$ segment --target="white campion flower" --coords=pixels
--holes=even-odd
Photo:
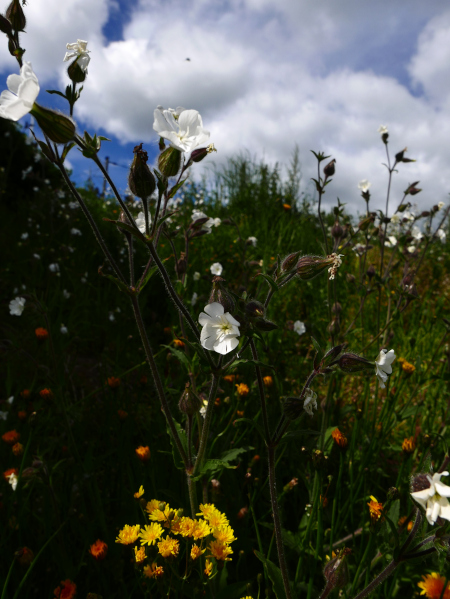
[[[224,311],[224,307],[216,301],[204,307],[204,311],[199,316],[199,322],[202,327],[200,341],[204,348],[218,353],[224,355],[232,351],[238,346],[240,333],[239,329],[240,323],[229,313]]]
[[[367,251],[366,245],[365,244],[357,243],[352,249],[355,253],[361,256]]]
[[[16,298],[10,301],[9,306],[10,314],[12,315],[21,316],[23,312],[25,307],[26,299],[22,297],[16,297]]]
[[[253,236],[249,236],[251,237],[248,237],[247,242],[251,244],[254,247],[256,247],[257,243],[257,238]]]
[[[65,288],[63,291],[63,296],[65,299],[69,299],[71,295],[70,291],[69,293]]]
[[[139,230],[142,234],[145,234],[145,217],[144,212],[139,212],[137,217],[135,220],[137,226]],[[150,212],[148,212],[149,226],[151,225],[151,216]]]
[[[88,42],[83,40],[77,39],[77,42],[73,43],[68,43],[65,48],[70,51],[65,54],[63,59],[63,63],[73,58],[76,58],[76,62],[84,73],[87,73],[87,68],[90,62],[89,51],[86,50]]]
[[[5,420],[5,421],[7,420],[8,412],[2,411],[0,411],[0,420]]]
[[[17,487],[18,482],[18,478],[16,474],[15,473],[11,473],[7,478],[8,478],[8,481],[11,486],[13,491],[15,491]]]
[[[24,62],[20,70],[20,75],[14,74],[9,75],[7,79],[8,90],[3,91],[0,96],[0,117],[15,121],[17,121],[22,117],[30,112],[39,93],[40,89],[38,80],[32,69],[31,62]]]
[[[214,226],[217,227],[221,225],[221,219],[217,217],[217,218],[212,219],[213,221]]]
[[[328,257],[333,258],[333,262],[332,266],[328,269],[329,275],[330,273],[329,280],[333,280],[334,279],[336,274],[337,274],[337,270],[342,264],[341,256],[342,257],[344,257],[344,255],[339,255],[335,253],[333,253]]]
[[[30,233],[26,232],[21,235],[21,239],[24,240],[28,239],[29,235],[29,234]]]
[[[196,271],[197,272],[194,272],[193,276],[193,280],[196,281],[200,280],[201,275],[200,274],[200,273]]]
[[[7,402],[9,405],[13,405],[12,404],[14,401],[14,396],[10,396],[7,400]]]
[[[385,242],[385,246],[389,248],[392,248],[396,246],[398,242],[396,237],[394,236],[389,236],[387,241]]]
[[[60,269],[58,263],[51,263],[53,264],[49,264],[49,269],[51,272],[58,273]]]
[[[446,241],[446,233],[443,229],[439,228],[436,232],[436,237],[438,237],[441,241],[444,245]]]
[[[388,129],[387,126],[383,125],[380,125],[378,129],[378,133],[380,133],[380,135],[386,134],[388,133]]]
[[[441,201],[442,202],[440,202],[437,204],[438,208],[439,211],[444,208],[445,204],[445,203]]]
[[[212,264],[210,268],[211,273],[216,276],[220,276],[222,274],[223,270],[223,268],[221,264],[217,262],[213,264]]]
[[[390,220],[391,224],[396,225],[400,222],[400,216],[397,214],[393,214]]]
[[[203,223],[201,230],[207,232],[207,234],[210,234],[213,226],[218,226],[222,223],[220,219],[216,219],[210,218],[203,212],[195,209],[192,213],[192,222],[194,223],[198,220],[206,218],[210,219]],[[216,221],[220,221],[217,224]]]
[[[408,252],[412,254],[413,253],[415,252],[417,248],[416,247],[415,245],[411,245],[406,248]]]
[[[376,375],[379,379],[381,388],[385,388],[385,382],[387,381],[388,375],[392,374],[392,367],[391,365],[396,358],[394,350],[388,350],[382,349],[379,354],[375,361]]]
[[[191,305],[194,306],[195,306],[196,303],[198,298],[198,294],[195,292],[194,292],[191,299]]]
[[[68,331],[67,327],[63,324],[61,324],[60,331],[63,334],[67,334],[68,332]]]
[[[76,235],[81,236],[82,234],[82,233],[79,229],[75,228],[72,228],[70,231],[70,232],[72,235]]]
[[[416,225],[412,227],[411,234],[412,236],[416,241],[420,242],[423,238],[424,236],[417,225]]]
[[[317,394],[314,392],[309,388],[308,387],[305,394],[305,398],[303,407],[304,409],[310,417],[313,417],[313,407],[316,411],[317,409]]]
[[[304,323],[299,320],[298,320],[294,322],[293,329],[299,336],[305,333],[306,332],[306,328]]]
[[[179,113],[177,118],[168,110],[157,108],[154,112],[154,118],[153,129],[157,132],[159,136],[169,141],[172,147],[183,152],[190,152],[199,146],[207,143],[211,134],[203,128],[203,123],[200,114],[195,110],[183,110]]]
[[[371,186],[371,183],[366,179],[359,181],[358,187],[363,193],[367,192]]]
[[[34,252],[33,257],[37,260],[39,260],[41,257],[39,254],[35,253]]]
[[[448,498],[450,495],[450,487],[444,484],[439,480],[443,476],[448,476],[449,472],[445,471],[441,473],[435,473],[432,477],[428,475],[426,477],[430,485],[429,488],[411,493],[412,498],[424,508],[426,512],[426,517],[430,525],[434,525],[436,521],[439,517],[450,521],[450,504]]]

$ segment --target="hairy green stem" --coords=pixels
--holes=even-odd
[[[199,469],[201,466],[204,459],[209,433],[210,426],[212,418],[213,409],[215,402],[215,398],[220,377],[214,373],[212,377],[205,417],[203,425],[199,448],[193,471],[193,475],[198,474]],[[219,362],[219,368],[223,358],[221,355]]]

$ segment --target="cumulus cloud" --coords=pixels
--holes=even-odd
[[[336,176],[327,190],[324,204],[331,206],[338,196],[354,212],[364,208],[357,185],[361,179],[370,179],[374,208],[384,208],[386,183],[385,150],[377,130],[381,123],[389,126],[392,154],[408,146],[408,154],[419,162],[401,165],[393,183],[392,206],[396,206],[408,184],[419,179],[424,192],[414,198],[424,208],[445,199],[450,184],[445,175],[450,123],[447,108],[450,98],[450,52],[445,41],[450,33],[450,11],[445,0],[411,0],[406,4],[382,0],[370,4],[354,0],[324,0],[320,3],[286,0],[230,0],[226,3],[214,3],[204,0],[142,0],[130,11],[119,40],[109,41],[104,32],[113,11],[116,18],[121,5],[110,0],[65,0],[63,8],[59,0],[35,0],[27,5],[27,35],[23,41],[43,88],[55,75],[62,89],[67,83],[62,59],[66,44],[79,38],[88,40],[91,57],[88,78],[74,116],[80,124],[94,130],[101,127],[120,143],[144,141],[156,147],[157,140],[152,128],[153,110],[158,104],[174,107],[179,105],[199,110],[219,152],[213,159],[219,165],[243,149],[272,163],[287,164],[295,145],[299,145],[305,189],[316,168],[310,149],[325,151],[337,160]],[[6,74],[14,63],[5,52],[0,55],[0,66]]]

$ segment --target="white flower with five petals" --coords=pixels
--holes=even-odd
[[[77,39],[77,42],[73,43],[68,43],[65,47],[70,51],[66,53],[63,60],[65,62],[75,57],[77,63],[83,72],[87,74],[87,68],[90,61],[89,53],[90,52],[86,50],[88,42],[83,40]]]
[[[376,370],[376,374],[380,382],[380,387],[385,389],[385,382],[387,381],[388,375],[392,374],[392,367],[391,365],[396,358],[394,350],[388,350],[382,349],[379,354],[375,361]]]
[[[223,268],[221,264],[217,262],[217,263],[212,264],[210,268],[211,274],[216,275],[214,276],[219,276],[222,274],[223,270]]]
[[[412,498],[426,510],[426,517],[429,523],[433,526],[439,517],[450,521],[450,504],[448,498],[450,495],[450,487],[439,481],[442,476],[448,476],[449,472],[445,471],[441,473],[435,473],[432,477],[427,474],[427,478],[430,484],[429,488],[411,493]]]
[[[298,320],[294,322],[293,329],[299,336],[305,333],[306,332],[306,328],[304,323],[299,320]]]
[[[10,302],[9,305],[10,314],[13,315],[20,316],[23,312],[25,307],[26,299],[22,297],[17,297]]]
[[[202,327],[201,335],[200,339],[202,346],[210,351],[215,351],[220,354],[225,355],[233,350],[238,346],[240,333],[239,329],[240,323],[229,313],[224,311],[224,307],[217,302],[213,302],[205,307],[203,312],[199,315],[199,322]]]
[[[19,120],[23,116],[30,112],[39,93],[40,89],[38,80],[32,69],[31,62],[24,62],[20,70],[20,75],[14,74],[9,75],[7,79],[8,90],[3,91],[0,96],[0,117],[15,121]]]
[[[371,183],[366,179],[362,180],[361,180],[358,185],[358,188],[364,193],[368,191],[371,185]]]
[[[202,119],[197,110],[181,110],[177,118],[170,110],[164,110],[158,107],[154,112],[154,118],[153,129],[157,132],[159,136],[169,141],[171,146],[183,152],[190,152],[199,146],[207,143],[211,134],[204,129]]]

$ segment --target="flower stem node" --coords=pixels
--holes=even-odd
[[[131,165],[128,180],[128,182],[131,192],[138,197],[142,199],[146,199],[152,195],[156,188],[156,183],[155,178],[147,165],[148,157],[147,152],[142,149],[143,144],[142,143],[134,147],[133,151],[134,155],[133,161]]]
[[[30,112],[46,136],[55,143],[64,144],[68,143],[74,138],[76,129],[75,122],[69,117],[61,113],[51,109],[45,108],[35,103],[30,111]]]
[[[172,177],[177,175],[181,167],[182,155],[181,151],[177,149],[172,147],[168,147],[159,155],[158,160],[158,167],[161,173],[167,178]]]

